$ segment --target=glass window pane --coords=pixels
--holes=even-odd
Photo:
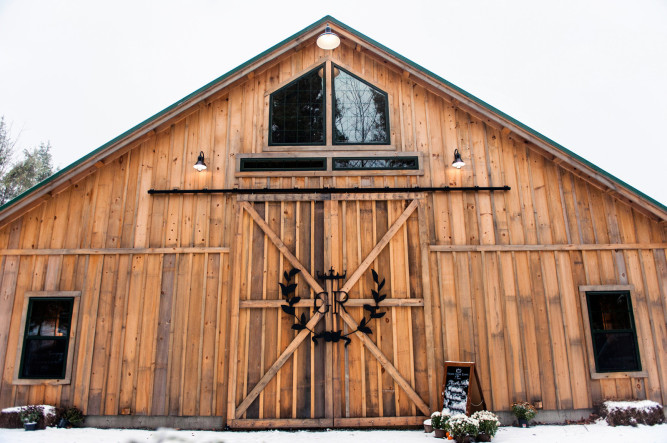
[[[269,171],[292,170],[310,171],[321,170],[326,170],[326,158],[296,158],[292,159],[288,158],[248,158],[246,159],[241,159],[240,168],[240,172],[257,171]]]
[[[31,299],[31,305],[28,334],[30,336],[68,336],[71,322],[72,300],[70,299],[55,300],[51,299]]]
[[[632,332],[616,332],[612,333],[595,333],[593,338],[597,355],[596,368],[598,372],[625,371],[640,371],[640,366],[637,358],[636,341]]]
[[[372,157],[368,158],[333,158],[333,170],[353,170],[357,169],[366,170],[402,170],[419,169],[418,158],[414,157],[379,158]]]
[[[74,298],[29,298],[27,323],[23,345],[20,378],[63,378],[65,374],[68,344],[71,326]]]
[[[608,372],[641,371],[641,365],[639,358],[638,345],[634,321],[632,315],[632,306],[629,292],[625,291],[611,292],[590,292],[586,294],[589,312],[589,316],[596,368],[597,372]]]
[[[372,143],[385,144],[389,143],[387,104],[387,98],[386,94],[340,69],[335,68],[334,89],[334,143],[345,144],[361,144]]]
[[[21,376],[28,378],[63,378],[66,360],[68,340],[58,339],[45,340],[39,339],[29,339],[25,341],[23,363]]]
[[[324,139],[324,79],[318,71],[324,72],[322,68],[318,68],[303,76],[290,84],[271,94],[271,103],[270,144],[324,144]]]
[[[593,330],[611,330],[628,329],[632,328],[627,293],[596,293],[593,297],[589,297],[589,305],[591,320],[591,326]]]

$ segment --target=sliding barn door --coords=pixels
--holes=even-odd
[[[241,201],[239,210],[233,274],[234,278],[228,425],[233,428],[382,426],[418,424],[436,403],[430,317],[425,311],[430,303],[424,259],[426,240],[419,200],[405,198],[379,199],[369,196],[323,196],[322,200],[286,201]]]

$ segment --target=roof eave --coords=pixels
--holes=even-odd
[[[667,206],[654,199],[551,139],[450,82],[420,65],[410,60],[378,42],[348,26],[332,17],[328,17],[331,22],[359,39],[356,43],[371,45],[381,52],[380,56],[393,58],[395,63],[405,66],[410,74],[434,86],[443,85],[439,89],[443,90],[464,104],[501,125],[508,127],[529,141],[544,149],[556,158],[594,176],[597,181],[628,199],[640,204],[636,199],[644,200],[648,204],[643,206],[650,212],[663,220],[667,222]]]
[[[415,77],[455,98],[460,102],[499,124],[508,127],[532,143],[543,149],[555,158],[594,177],[597,181],[628,199],[640,205],[663,221],[667,219],[667,206],[645,194],[547,137],[425,68],[390,49],[332,17],[327,15],[193,92],[74,162],[0,207],[0,220],[4,220],[3,225],[17,213],[30,204],[68,183],[71,176],[75,176],[93,167],[103,159],[154,130],[187,107],[212,95],[253,71],[269,60],[277,57],[319,33],[321,27],[328,22],[348,34],[346,37],[382,57],[391,59]],[[33,194],[33,199],[26,198]]]
[[[33,201],[39,200],[70,181],[70,176],[79,174],[87,170],[119,149],[133,142],[149,133],[182,111],[183,108],[205,99],[210,96],[253,71],[260,65],[265,64],[267,56],[275,58],[319,33],[321,27],[327,22],[332,22],[336,19],[326,16],[294,34],[210,82],[164,109],[148,118],[35,185],[11,200],[0,206],[0,225],[4,225]],[[34,197],[29,201],[25,199],[30,195]]]

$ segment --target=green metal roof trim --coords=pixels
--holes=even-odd
[[[146,125],[157,119],[163,115],[176,108],[183,103],[201,93],[259,59],[279,48],[302,34],[322,25],[327,21],[340,23],[331,16],[326,16],[321,19],[266,50],[249,60],[208,83],[195,91],[143,121],[96,149],[62,169],[46,179],[27,190],[13,199],[0,206],[0,213],[4,210],[33,192],[53,181],[59,177],[65,174],[87,160]]]
[[[516,125],[535,136],[539,138],[589,167],[602,174],[644,199],[649,201],[667,212],[667,206],[640,191],[561,145],[510,116],[482,100],[427,69],[390,49],[330,16],[326,16],[317,23],[328,20],[349,32],[361,38],[406,63],[428,75],[458,92],[480,105]]]
[[[473,101],[558,149],[596,171],[602,174],[643,199],[647,200],[667,213],[667,206],[640,191],[561,145],[510,116],[427,69],[390,49],[343,23],[328,14],[312,24],[290,36],[254,57],[210,82],[166,108],[143,121],[96,149],[47,178],[0,207],[1,212],[28,195],[51,182],[107,148],[189,100],[263,57],[303,34],[308,32],[329,22],[362,39],[442,83]]]

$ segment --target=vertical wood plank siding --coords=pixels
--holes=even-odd
[[[277,300],[281,272],[292,267],[247,215],[236,221],[236,198],[219,194],[148,196],[147,189],[303,187],[334,186],[512,186],[509,192],[436,193],[425,196],[423,227],[415,212],[371,266],[383,270],[391,298],[421,298],[430,293],[428,310],[392,307],[371,338],[424,400],[437,391],[445,360],[476,360],[487,404],[493,410],[507,410],[513,400],[542,401],[545,409],[587,408],[602,398],[646,398],[667,404],[667,268],[665,223],[540,154],[538,148],[411,78],[389,63],[345,43],[333,53],[333,61],[389,93],[392,149],[423,153],[423,176],[367,176],[351,171],[347,177],[234,177],[235,154],[263,152],[267,144],[268,94],[308,68],[325,62],[327,54],[310,41],[202,102],[193,105],[148,136],[131,145],[96,170],[0,229],[0,249],[22,249],[22,255],[0,255],[0,407],[31,403],[76,406],[91,415],[191,415],[227,417],[229,361],[236,356],[236,405],[242,400],[295,336],[291,320],[274,309],[240,310],[240,330],[232,335],[232,300]],[[14,385],[13,381],[25,292],[31,290],[82,290],[71,385]],[[633,284],[644,378],[591,380],[578,289],[579,285]],[[353,339],[334,371],[335,411],[344,417],[419,416],[415,406],[359,340]],[[325,414],[325,387],[311,376],[322,371],[323,349],[306,340],[251,405],[242,418],[319,418]],[[342,232],[333,262],[354,271],[404,208],[402,201],[353,201],[337,203],[332,229]],[[323,204],[306,202],[257,203],[253,206],[307,269],[322,270]],[[374,283],[366,274],[350,292],[351,299],[367,297]],[[449,167],[457,147],[468,165],[460,170]],[[201,150],[210,169],[200,174],[192,166]],[[110,248],[143,248],[137,253],[85,253]],[[315,294],[299,276],[298,295],[306,300]],[[426,244],[463,247],[420,252],[422,235]],[[200,250],[151,253],[145,248],[196,248]],[[429,372],[426,343],[433,343],[434,373]],[[63,249],[63,254],[30,255],[34,249]],[[236,222],[246,234],[235,251]],[[637,245],[623,249],[589,247],[610,244]],[[363,309],[350,307],[350,316],[360,319]],[[524,245],[546,245],[552,249],[525,250]],[[500,244],[504,249],[481,248]],[[234,274],[231,265],[243,267]]]

